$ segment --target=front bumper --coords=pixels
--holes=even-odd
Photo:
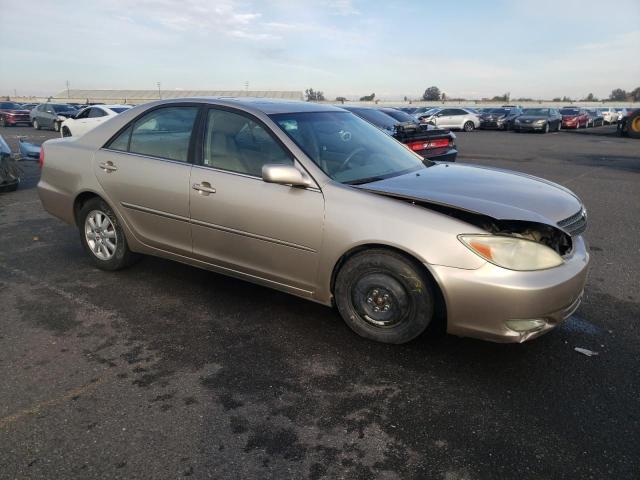
[[[30,119],[27,115],[26,117],[22,116],[17,116],[5,115],[5,120],[8,125],[20,125],[18,124],[30,125],[31,123]]]
[[[479,129],[505,129],[509,127],[509,123],[506,121],[482,121],[481,120]]]
[[[520,123],[522,124],[515,124],[514,129],[518,131],[542,131],[545,129],[546,123],[538,124],[524,124]]]
[[[450,334],[504,343],[520,343],[539,336],[552,329],[573,313],[579,307],[588,271],[589,256],[585,242],[581,236],[574,238],[574,249],[561,266],[541,271],[520,272],[504,269],[488,263],[476,270],[466,270],[457,268],[431,265],[431,270],[441,288],[445,298],[447,313],[447,330]],[[525,320],[542,319],[545,324],[536,330],[521,332],[510,329],[506,322],[510,320]]]

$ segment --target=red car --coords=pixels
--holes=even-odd
[[[31,125],[29,114],[29,110],[24,110],[20,104],[13,102],[0,102],[0,126],[4,127],[15,126],[20,124]]]
[[[567,129],[576,128],[574,129],[583,128],[581,127],[587,128],[589,121],[589,116],[586,110],[578,108],[564,108],[559,110],[562,117],[562,128]]]

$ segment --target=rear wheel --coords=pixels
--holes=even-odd
[[[474,123],[472,121],[468,121],[464,123],[463,128],[464,131],[469,132],[473,131],[475,127]]]
[[[548,121],[545,125],[543,132],[544,134],[549,133],[550,129]]]
[[[5,127],[9,126],[8,125],[6,121],[6,117],[2,116],[4,117],[0,117],[0,126]]]
[[[373,249],[356,254],[347,260],[338,273],[335,285],[335,301],[341,316],[350,328],[362,337],[385,343],[399,344],[408,342],[423,333],[433,318],[434,313],[434,299],[433,290],[429,280],[413,262],[398,253],[381,249]]]
[[[56,121],[54,123],[54,131],[59,132],[60,130],[60,122]]]
[[[70,137],[72,136],[71,132],[67,126],[63,126],[62,129],[62,136],[65,137]]]
[[[78,214],[78,223],[81,243],[95,266],[101,269],[110,271],[122,269],[137,261],[138,255],[130,251],[124,233],[114,212],[101,198],[96,197],[89,200],[83,205]]]

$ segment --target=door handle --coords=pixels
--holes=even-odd
[[[99,165],[99,167],[108,173],[112,172],[117,170],[117,167],[110,161],[106,161],[108,162],[101,162]]]
[[[216,193],[216,192],[215,188],[212,188],[210,184],[207,182],[203,182],[200,184],[196,183],[192,185],[192,188],[197,191],[202,195],[208,195],[212,193]]]

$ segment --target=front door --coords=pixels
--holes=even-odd
[[[192,132],[199,109],[195,106],[171,106],[152,110],[131,124],[106,146],[96,153],[94,161],[94,172],[112,206],[119,212],[139,240],[149,246],[174,253],[190,255],[192,250],[189,220],[189,202],[191,165],[189,154]]]
[[[323,225],[324,200],[319,188],[298,188],[264,182],[261,177],[262,165],[276,163],[295,164],[291,153],[271,135],[267,127],[251,116],[241,112],[210,108],[208,112],[204,129],[201,166],[194,166],[191,177],[190,201],[194,257],[251,277],[286,286],[304,294],[312,291],[315,279]]]

